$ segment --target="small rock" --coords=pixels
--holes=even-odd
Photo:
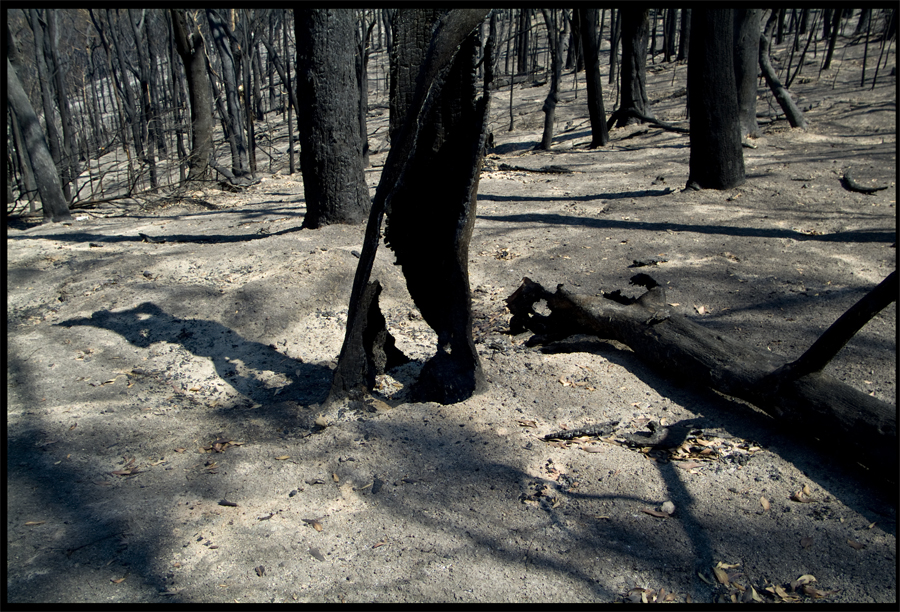
[[[669,515],[673,514],[675,510],[675,505],[670,501],[665,501],[659,508],[659,510]]]

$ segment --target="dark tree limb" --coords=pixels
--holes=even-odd
[[[774,96],[785,113],[791,127],[803,129],[807,128],[808,124],[802,112],[796,105],[787,90],[780,81],[771,65],[769,57],[769,41],[765,33],[760,35],[759,56],[759,64],[766,81],[772,91]],[[769,27],[766,28],[768,33]]]
[[[853,462],[858,462],[895,483],[898,476],[898,447],[895,408],[820,372],[784,380],[780,386],[771,384],[771,375],[785,366],[785,360],[773,353],[755,348],[703,327],[670,310],[667,305],[663,288],[640,278],[637,283],[651,288],[637,300],[622,298],[616,300],[570,294],[560,285],[553,294],[527,278],[506,301],[513,316],[510,324],[512,333],[530,330],[539,335],[528,343],[537,344],[575,334],[588,334],[622,342],[651,365],[682,380],[692,380],[728,395],[749,401],[777,419],[779,426],[799,431],[827,445],[830,453],[842,454]],[[545,316],[534,312],[534,303],[545,300],[551,312]],[[834,333],[839,342],[851,325],[842,323]],[[878,292],[897,292],[887,280]],[[877,296],[873,300],[874,308],[884,300]],[[865,314],[853,314],[850,318],[857,320]]]
[[[819,337],[817,341],[797,360],[784,366],[772,374],[778,385],[788,381],[795,380],[812,373],[821,371],[859,330],[878,313],[896,299],[899,291],[897,274],[895,270],[883,281],[847,311]]]
[[[888,188],[887,186],[881,187],[867,187],[859,184],[853,178],[849,170],[846,170],[843,175],[842,184],[846,189],[850,191],[868,194],[872,194],[878,191],[884,190]]]

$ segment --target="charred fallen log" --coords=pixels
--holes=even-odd
[[[800,362],[801,368],[791,369],[784,358],[737,341],[700,325],[673,311],[667,304],[663,288],[644,273],[632,281],[649,289],[640,298],[630,299],[618,292],[598,297],[571,294],[560,285],[554,294],[527,278],[506,302],[513,315],[510,325],[513,334],[529,330],[537,334],[528,342],[533,345],[552,341],[575,334],[590,334],[624,343],[651,365],[664,372],[708,386],[722,393],[749,401],[778,420],[780,426],[804,432],[810,437],[828,445],[830,453],[841,454],[893,482],[898,478],[898,447],[895,408],[820,372],[826,363],[816,362],[817,371],[809,371],[808,362]],[[879,295],[874,301],[885,306],[883,295],[897,296],[895,273],[873,292]],[[547,315],[537,314],[534,305],[544,300],[551,312]],[[863,311],[870,319],[877,311],[871,305]],[[847,320],[834,324],[846,330]],[[854,314],[855,327],[860,319]]]

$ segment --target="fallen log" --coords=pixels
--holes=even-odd
[[[860,184],[852,177],[850,169],[844,172],[842,184],[848,191],[850,191],[868,194],[872,194],[888,188],[887,186],[881,187],[867,187]]]
[[[840,454],[892,482],[898,481],[898,447],[895,408],[818,371],[807,373],[808,367],[792,369],[783,357],[748,345],[706,328],[673,311],[667,304],[663,288],[644,273],[633,278],[631,282],[649,289],[638,299],[623,297],[619,291],[599,297],[570,294],[560,284],[554,294],[527,278],[506,301],[513,316],[510,325],[513,335],[528,330],[537,334],[527,342],[531,345],[547,343],[575,334],[589,334],[623,343],[652,366],[666,373],[707,386],[722,393],[748,401],[778,420],[779,426],[798,431],[826,445],[829,453]],[[550,311],[549,315],[538,314],[533,306],[544,300]]]

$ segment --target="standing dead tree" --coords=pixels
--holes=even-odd
[[[380,285],[370,281],[384,213],[391,210],[387,237],[404,271],[410,293],[426,321],[438,332],[438,353],[426,363],[410,394],[418,401],[459,402],[485,386],[484,379],[471,336],[471,310],[467,268],[468,245],[475,218],[475,199],[484,147],[488,102],[487,89],[482,97],[473,103],[477,28],[489,11],[456,9],[442,15],[434,28],[402,126],[395,134],[372,205],[363,246],[352,289],[345,336],[327,404],[366,393],[373,387],[375,373],[391,356],[394,347],[376,305]],[[443,182],[437,187],[427,169],[441,166]],[[460,122],[452,118],[452,105],[464,103]],[[445,132],[436,124],[436,118],[452,120]],[[421,205],[424,200],[434,201],[426,211]],[[424,229],[414,229],[419,221],[427,223]]]

